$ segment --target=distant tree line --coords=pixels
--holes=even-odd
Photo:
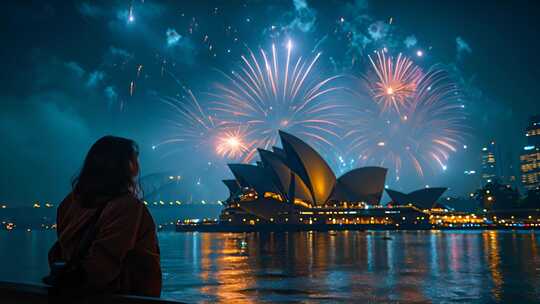
[[[490,210],[500,210],[523,209],[540,209],[540,190],[531,190],[527,192],[526,196],[521,197],[518,189],[509,185],[503,184],[497,181],[495,181],[485,185],[485,186],[474,193],[475,198],[483,209]]]

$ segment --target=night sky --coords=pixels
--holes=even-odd
[[[449,186],[451,195],[463,195],[478,185],[477,177],[464,176],[464,170],[480,170],[480,148],[492,139],[496,140],[506,163],[516,165],[524,139],[523,132],[529,115],[540,113],[537,86],[540,47],[538,39],[540,9],[534,1],[251,1],[183,1],[124,0],[99,2],[41,1],[14,1],[2,4],[1,17],[3,46],[0,50],[2,61],[0,101],[0,203],[27,204],[33,201],[58,201],[69,191],[70,181],[80,167],[85,154],[93,142],[103,135],[111,134],[133,138],[141,147],[142,175],[159,172],[174,172],[185,177],[186,189],[207,200],[226,199],[226,190],[219,180],[231,176],[224,165],[235,160],[225,159],[207,151],[195,151],[191,143],[158,145],[179,130],[174,127],[175,117],[161,100],[165,97],[182,96],[188,88],[199,97],[223,80],[221,72],[236,68],[247,49],[268,49],[272,43],[281,48],[289,39],[294,41],[294,51],[309,57],[316,51],[322,53],[315,73],[328,77],[335,75],[359,75],[367,61],[367,55],[386,47],[391,55],[402,53],[421,66],[443,65],[450,71],[465,97],[466,139],[445,165],[447,170],[428,170],[424,177],[405,170],[399,181],[389,180],[390,186],[407,191],[428,185]],[[374,23],[380,31],[372,32]],[[420,49],[423,53],[422,58],[416,55]]]

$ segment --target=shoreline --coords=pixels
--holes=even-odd
[[[455,230],[469,230],[473,231],[486,230],[499,230],[503,231],[516,230],[523,230],[540,231],[540,227],[520,226],[495,226],[453,227],[441,227],[429,225],[403,225],[397,227],[393,225],[382,226],[380,225],[354,224],[344,224],[304,225],[279,225],[273,224],[251,225],[232,225],[210,224],[190,224],[186,225],[177,225],[174,232],[206,232],[225,233],[229,232],[233,233],[238,232],[290,232],[313,231],[321,232],[344,231],[411,231],[420,230],[427,231],[431,230],[435,231],[446,230],[450,231]]]

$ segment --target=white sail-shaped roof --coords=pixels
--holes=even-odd
[[[321,205],[326,203],[332,192],[336,183],[336,178],[333,172],[329,166],[319,154],[310,146],[298,138],[290,134],[281,131],[279,132],[282,142],[283,148],[286,154],[288,166],[301,178],[309,189],[315,205]]]
[[[298,175],[293,172],[284,162],[280,156],[273,152],[265,150],[259,149],[259,154],[265,166],[274,173],[274,178],[278,181],[281,192],[290,202],[294,202],[294,199],[297,198],[307,202],[312,202],[313,200],[309,189]]]
[[[440,197],[448,189],[443,187],[435,187],[431,188],[426,188],[417,190],[407,194],[401,192],[396,190],[386,189],[386,191],[391,198],[393,202],[402,205],[408,204],[410,203],[419,208],[424,209],[428,209],[432,208]]]
[[[347,200],[353,202],[364,202],[373,205],[378,205],[380,201],[384,188],[387,169],[380,167],[362,167],[350,171],[338,178],[337,184],[337,188],[347,196]]]

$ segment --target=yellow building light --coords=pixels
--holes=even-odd
[[[263,195],[264,198],[273,199],[282,202],[284,201],[281,195],[277,193],[271,192],[265,192]]]
[[[294,199],[294,204],[298,205],[308,208],[312,207],[311,206],[311,205],[304,201],[300,199]]]

